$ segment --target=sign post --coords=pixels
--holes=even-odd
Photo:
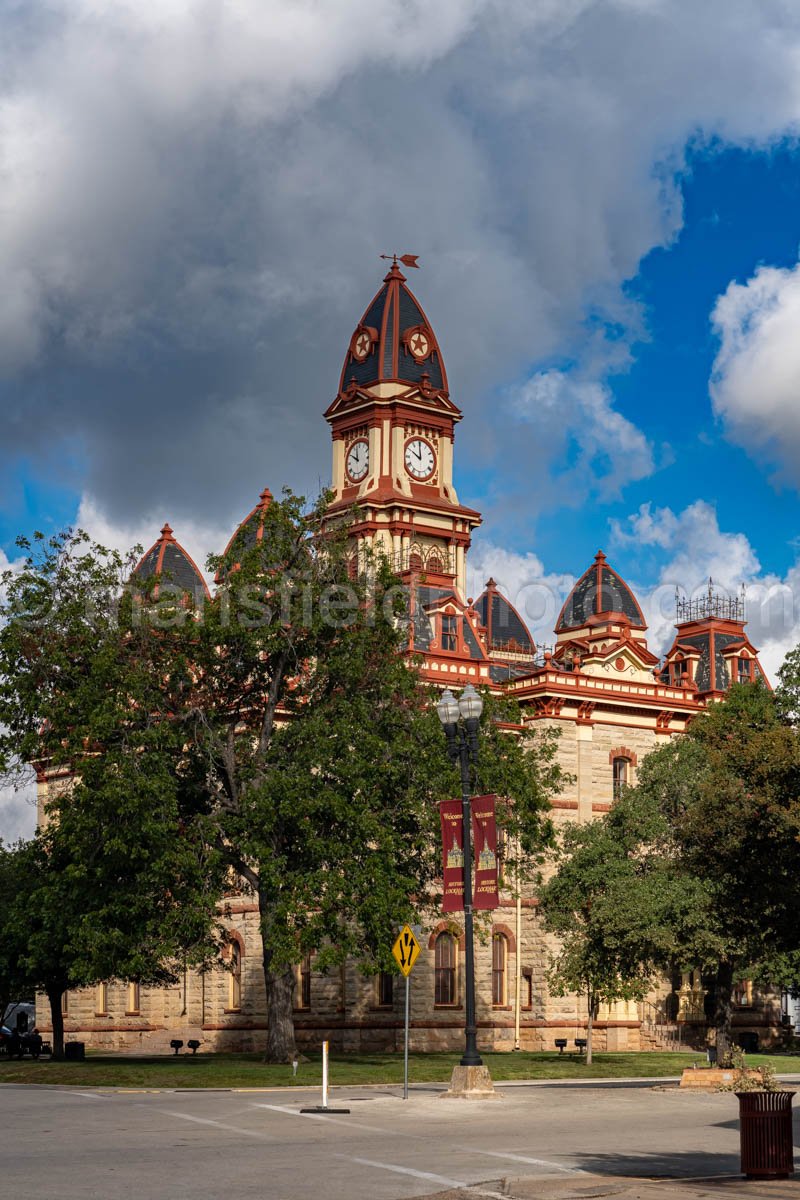
[[[410,1010],[410,973],[420,953],[420,945],[410,927],[406,924],[401,931],[392,949],[393,954],[405,978],[405,1008],[404,1031],[404,1089],[403,1096],[404,1100],[408,1100],[408,1066],[409,1044]]]

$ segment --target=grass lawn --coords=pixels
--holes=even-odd
[[[321,1085],[321,1056],[313,1055],[308,1062],[301,1062],[295,1080],[290,1066],[265,1065],[256,1054],[207,1054],[147,1057],[101,1055],[90,1052],[84,1063],[0,1059],[0,1083],[65,1084],[84,1087],[169,1088],[244,1088],[251,1087],[312,1086]],[[482,1056],[496,1082],[513,1079],[589,1079],[658,1076],[679,1076],[684,1067],[706,1062],[701,1053],[595,1053],[592,1067],[587,1067],[583,1059],[569,1054],[519,1052],[515,1053],[487,1053]],[[332,1085],[395,1084],[403,1082],[402,1054],[377,1054],[373,1055],[331,1055],[330,1080]],[[412,1083],[447,1081],[460,1054],[410,1054],[409,1075]],[[779,1074],[800,1073],[800,1056],[753,1055],[748,1056],[748,1065],[757,1066],[769,1061]]]

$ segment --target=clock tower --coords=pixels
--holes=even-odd
[[[352,532],[360,558],[367,548],[386,557],[401,578],[425,576],[431,584],[454,587],[463,601],[466,588],[465,558],[473,530],[481,523],[480,513],[460,505],[452,480],[454,429],[462,414],[450,398],[442,355],[430,324],[395,260],[350,338],[337,395],[325,414],[332,430],[333,456],[331,516],[357,508],[359,514]]]

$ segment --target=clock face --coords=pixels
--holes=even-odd
[[[433,473],[435,466],[435,457],[433,449],[428,442],[420,438],[409,440],[405,447],[404,460],[407,471],[414,479],[423,480],[429,478]]]
[[[352,443],[348,452],[346,460],[346,468],[349,478],[355,482],[361,481],[367,474],[369,467],[369,452],[367,440],[359,439]]]

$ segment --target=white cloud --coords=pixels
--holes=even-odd
[[[0,840],[8,845],[22,838],[30,838],[36,830],[36,789],[35,778],[32,771],[24,781],[17,784],[0,784]]]
[[[487,0],[272,0],[125,2],[121,0],[31,0],[6,7],[0,56],[0,367],[16,384],[2,451],[40,460],[42,428],[52,443],[76,442],[87,467],[85,486],[117,522],[170,497],[178,520],[235,512],[254,481],[307,487],[328,469],[319,415],[331,396],[350,333],[375,283],[378,251],[420,251],[426,272],[418,287],[443,346],[455,399],[472,410],[462,440],[491,449],[492,415],[475,409],[488,388],[511,384],[547,357],[590,357],[584,371],[623,361],[642,321],[622,287],[647,252],[674,239],[683,221],[678,177],[688,141],[700,137],[763,147],[794,128],[800,116],[800,10],[752,0]],[[647,450],[598,391],[592,420],[598,440],[581,451],[596,465],[616,435],[630,439],[640,478]],[[619,321],[620,337],[584,342],[580,330],[586,310]],[[609,489],[625,484],[620,454],[600,475]]]
[[[648,644],[653,653],[664,655],[675,637],[676,597],[697,597],[705,592],[711,577],[715,592],[736,597],[744,587],[746,630],[772,683],[776,682],[778,670],[787,652],[800,643],[800,561],[783,577],[763,572],[758,558],[745,533],[721,530],[714,506],[700,499],[679,512],[644,504],[624,521],[612,521],[609,549],[610,565],[620,571],[637,598],[646,619]],[[468,593],[477,598],[491,575],[502,593],[514,604],[540,646],[553,644],[555,620],[576,576],[549,572],[536,553],[517,553],[478,538],[468,556]],[[636,563],[632,569],[622,569],[618,557]],[[579,564],[581,571],[590,564]]]
[[[754,456],[778,465],[779,477],[800,488],[800,281],[800,264],[789,270],[763,266],[744,284],[732,282],[717,300],[712,313],[712,324],[722,342],[712,370],[711,393],[716,413],[723,419],[731,437]]]
[[[82,528],[99,544],[125,554],[138,544],[146,551],[156,541],[165,522],[172,524],[169,513],[154,512],[133,522],[122,524],[113,521],[103,510],[94,498],[84,495],[81,500],[74,524],[76,528]],[[235,529],[218,524],[195,522],[184,519],[178,526],[173,525],[173,535],[193,559],[211,585],[213,574],[206,571],[206,559],[210,553],[221,554]],[[252,507],[257,503],[258,497],[254,497]],[[248,514],[242,513],[242,518]]]
[[[721,531],[715,507],[699,499],[679,513],[645,504],[623,522],[612,521],[612,546],[645,555],[649,548],[655,548],[661,561],[657,585],[639,587],[631,581],[649,625],[648,638],[652,650],[663,654],[674,637],[676,588],[683,597],[703,594],[711,578],[715,590],[735,597],[743,586],[748,636],[759,651],[760,660],[773,683],[786,653],[800,642],[800,564],[795,564],[784,578],[762,571],[758,558],[745,533]]]
[[[565,496],[571,496],[573,504],[581,502],[589,491],[606,500],[617,496],[625,484],[648,476],[655,468],[652,446],[642,432],[613,407],[613,398],[609,389],[596,381],[583,380],[556,370],[539,372],[511,395],[511,411],[535,427],[537,443],[546,448],[551,459],[570,458],[569,466],[559,471],[559,490]]]
[[[564,600],[575,580],[575,576],[546,572],[538,556],[533,553],[522,554],[502,548],[489,542],[479,541],[472,548],[467,560],[467,593],[476,599],[481,595],[489,578],[493,578],[500,592],[510,600],[527,626],[538,646],[552,645],[554,639],[553,630]]]

